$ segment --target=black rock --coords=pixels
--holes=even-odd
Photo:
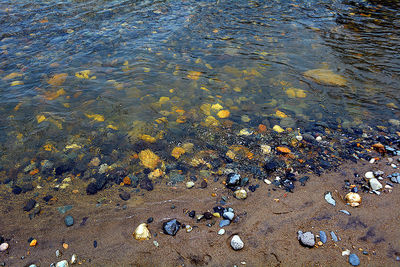
[[[55,174],[57,175],[61,175],[66,172],[72,171],[74,163],[71,160],[70,162],[63,164],[59,166],[55,169]]]
[[[303,177],[299,179],[299,181],[301,184],[301,186],[305,186],[306,182],[309,180],[309,176],[303,176]]]
[[[269,174],[275,171],[279,166],[278,162],[275,160],[271,160],[265,164],[264,167],[265,171]]]
[[[28,183],[24,184],[21,186],[22,192],[23,193],[25,193],[33,190],[34,188],[32,184],[31,183]]]
[[[203,180],[200,185],[201,190],[202,189],[206,188],[208,184],[207,183],[205,180]]]
[[[154,219],[152,218],[154,217],[149,217],[146,222],[148,223],[146,224],[148,224],[152,223]]]
[[[12,190],[13,193],[17,195],[21,193],[22,191],[21,187],[17,186],[15,186]]]
[[[208,219],[212,219],[213,216],[211,212],[206,212],[202,215],[204,215],[205,219],[210,220]]]
[[[24,211],[28,212],[33,209],[36,204],[36,201],[33,199],[29,199],[31,200],[28,200],[26,204],[23,208]]]
[[[240,174],[233,173],[229,173],[231,174],[228,174],[226,181],[226,186],[229,188],[235,188],[235,187],[240,185]]]
[[[217,206],[213,208],[213,211],[220,214],[222,216],[225,210],[226,209],[221,206]]]
[[[175,219],[163,223],[163,232],[166,234],[173,236],[175,236],[178,231],[179,231],[181,224],[180,222]]]
[[[54,197],[52,195],[48,195],[44,197],[43,196],[43,200],[46,202],[48,202]]]
[[[120,198],[125,201],[129,200],[131,196],[130,193],[129,193],[125,191],[123,191],[123,192],[119,194]]]
[[[188,215],[189,217],[194,218],[196,214],[197,213],[193,210],[189,212]]]
[[[96,194],[98,190],[97,189],[96,183],[94,182],[93,182],[89,184],[86,189],[87,194],[90,195]]]
[[[190,179],[195,182],[196,180],[197,182],[197,177],[195,176],[191,176]]]
[[[94,248],[97,248],[98,243],[96,242],[98,241],[94,240],[93,243]]]
[[[286,180],[281,181],[282,186],[287,190],[285,191],[291,192],[292,192],[292,191],[295,187],[292,181],[288,179],[284,179]]]
[[[143,179],[140,182],[140,186],[141,188],[146,190],[148,191],[152,191],[154,187],[153,186],[152,181],[148,178],[147,177]]]

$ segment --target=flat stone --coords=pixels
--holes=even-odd
[[[65,217],[64,221],[66,226],[69,227],[73,225],[74,223],[74,218],[71,216],[69,215]]]
[[[333,241],[336,242],[338,242],[338,239],[336,235],[332,230],[330,233]]]
[[[356,254],[350,254],[349,257],[349,263],[353,266],[358,266],[360,264],[360,260]]]
[[[228,212],[230,211],[226,212],[223,214],[223,218],[227,219],[231,221],[232,221],[232,220],[234,217],[234,213],[232,212]]]
[[[381,189],[383,187],[381,183],[375,178],[373,178],[369,180],[370,185],[373,191],[374,189],[375,191]]]
[[[327,192],[325,195],[325,200],[330,204],[334,206],[336,205],[336,202],[333,198],[331,192]]]
[[[327,236],[325,232],[323,231],[319,231],[320,239],[321,242],[325,244],[327,241]]]
[[[220,226],[221,228],[229,225],[230,224],[230,220],[224,219],[226,220],[221,220],[219,224],[219,228]]]
[[[170,235],[175,236],[178,231],[179,231],[181,224],[180,222],[175,219],[174,219],[167,222],[163,223],[163,229],[164,233]]]
[[[303,246],[312,247],[315,245],[315,236],[311,232],[307,232],[303,233],[302,231],[298,231],[298,239]]]

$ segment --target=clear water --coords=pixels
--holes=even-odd
[[[263,122],[270,128],[276,124],[282,124],[281,118],[274,115],[278,109],[289,116],[282,128],[302,128],[310,122],[323,122],[334,129],[356,127],[362,125],[389,125],[387,120],[399,118],[400,97],[400,15],[398,3],[381,5],[366,1],[340,1],[336,0],[302,1],[86,1],[4,1],[0,1],[0,124],[1,162],[2,167],[20,167],[42,153],[64,152],[67,145],[76,144],[84,148],[83,153],[94,153],[100,145],[94,136],[104,135],[106,141],[109,131],[116,131],[119,136],[128,136],[133,143],[145,134],[161,139],[162,133],[167,133],[167,140],[179,142],[184,139],[188,128],[194,128],[204,123],[207,116],[201,108],[203,104],[219,104],[230,111],[229,119],[220,119],[212,109],[210,114],[220,122],[230,119],[241,128],[252,128]],[[304,76],[304,72],[313,69],[328,69],[344,78],[348,82],[343,87],[317,83]],[[64,81],[52,81],[51,77],[62,73],[67,75]],[[118,149],[118,138],[113,138],[113,148]],[[88,77],[76,73],[89,69]],[[245,114],[250,120],[242,119]]]

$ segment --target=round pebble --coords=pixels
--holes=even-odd
[[[349,263],[353,266],[358,266],[360,264],[360,260],[356,254],[350,254],[349,257]]]
[[[315,244],[315,239],[314,234],[310,233],[312,232],[307,232],[303,233],[302,231],[298,231],[298,239],[302,245],[309,247],[313,247]]]
[[[374,178],[374,175],[372,171],[367,172],[365,174],[365,178],[370,179]]]
[[[9,246],[9,244],[7,243],[2,243],[0,246],[0,251],[2,252],[7,250]]]
[[[232,248],[235,250],[239,250],[243,248],[244,247],[244,243],[243,242],[238,235],[234,235],[232,238],[230,243]]]
[[[62,260],[64,261],[57,262],[56,267],[68,267],[69,265],[68,266],[68,261],[66,260]]]
[[[69,227],[73,225],[74,224],[74,220],[72,216],[69,215],[65,217],[64,221],[66,226]]]
[[[225,233],[225,229],[221,229],[218,231],[218,235],[224,235]]]

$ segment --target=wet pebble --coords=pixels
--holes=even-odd
[[[196,214],[197,213],[193,210],[189,212],[188,215],[189,217],[194,218]]]
[[[350,212],[349,212],[345,210],[339,210],[339,212],[341,212],[345,214],[350,216],[351,215]]]
[[[148,224],[152,223],[154,219],[152,218],[154,217],[149,217],[146,222],[148,223],[146,224]]]
[[[163,223],[163,229],[164,233],[173,236],[177,235],[176,234],[179,230],[181,226],[181,223],[175,219]]]
[[[226,184],[228,188],[233,188],[239,185],[240,183],[240,175],[235,173],[232,173],[228,174],[226,181]]]
[[[383,187],[381,183],[375,178],[373,178],[369,180],[370,185],[373,191],[374,190],[376,191],[379,190]]]
[[[71,216],[69,215],[65,217],[64,221],[66,226],[69,227],[73,225],[74,223],[74,218]]]
[[[221,229],[218,231],[218,235],[224,235],[225,233],[225,229]]]
[[[236,190],[234,193],[234,194],[237,199],[241,199],[243,200],[247,198],[247,194],[246,190],[242,189],[238,189],[240,190]]]
[[[4,243],[0,244],[0,252],[3,252],[7,250],[9,246],[9,244],[7,243]]]
[[[333,198],[331,192],[327,192],[325,195],[325,200],[330,204],[334,206],[336,205],[336,202]]]
[[[186,183],[186,187],[189,189],[193,187],[195,185],[193,181],[189,181]]]
[[[235,250],[241,250],[244,246],[244,244],[240,237],[238,235],[234,235],[232,238],[230,243],[232,248]]]
[[[12,193],[16,195],[18,195],[22,193],[22,188],[18,186],[14,186],[12,190]]]
[[[231,221],[232,221],[234,217],[234,213],[229,211],[228,212],[224,212],[223,214],[223,218],[227,219]]]
[[[353,266],[358,266],[360,264],[360,260],[356,254],[350,254],[349,257],[349,263]]]
[[[298,239],[303,246],[312,247],[315,245],[315,236],[311,232],[307,232],[303,233],[302,231],[298,231]]]

